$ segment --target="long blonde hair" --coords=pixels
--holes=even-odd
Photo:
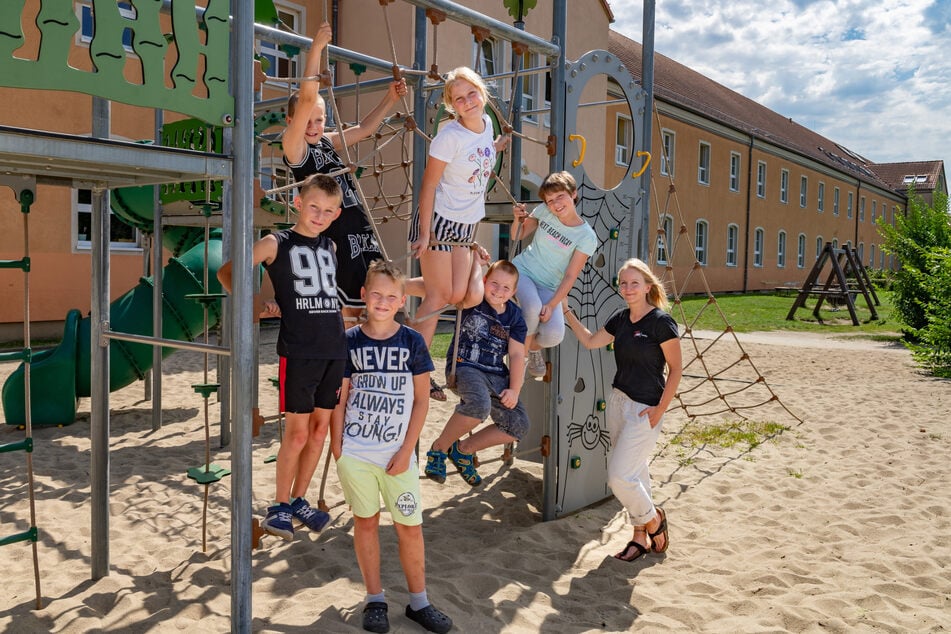
[[[447,75],[443,92],[443,101],[448,111],[456,114],[452,103],[451,88],[457,81],[462,80],[469,82],[476,88],[481,95],[485,103],[488,104],[489,98],[487,86],[481,76],[472,69],[468,67],[462,66],[451,70]]]
[[[646,263],[639,259],[635,258],[631,258],[624,262],[619,269],[618,276],[626,270],[633,269],[641,274],[646,282],[650,287],[647,297],[648,303],[665,311],[669,304],[664,286]]]

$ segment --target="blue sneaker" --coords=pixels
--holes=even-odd
[[[292,514],[291,505],[284,503],[280,503],[268,508],[266,517],[262,526],[268,533],[282,538],[288,541],[292,540],[294,532],[292,521]]]
[[[313,531],[318,532],[331,520],[330,515],[322,510],[316,509],[309,505],[306,499],[301,497],[294,500],[290,506],[293,517]]]

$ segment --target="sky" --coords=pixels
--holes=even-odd
[[[879,163],[924,160],[944,160],[946,175],[951,171],[951,0],[657,0],[655,4],[655,51],[666,56],[787,117],[870,160]],[[608,0],[616,20],[611,28],[638,42],[642,41],[643,2],[632,0]]]

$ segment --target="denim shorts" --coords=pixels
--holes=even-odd
[[[453,390],[461,399],[454,411],[460,415],[481,420],[487,419],[490,415],[494,424],[502,431],[520,441],[529,429],[530,422],[527,413],[520,399],[513,409],[506,408],[499,399],[499,393],[509,387],[509,377],[489,373],[470,366],[460,365],[456,369],[456,385]]]

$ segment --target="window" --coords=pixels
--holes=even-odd
[[[824,246],[824,242],[822,236],[817,236],[816,241],[816,259],[818,259],[822,252]]]
[[[668,130],[662,130],[662,152],[660,170],[661,174],[674,177],[675,153],[675,136],[673,132]]]
[[[698,160],[698,182],[705,185],[709,185],[710,181],[710,171],[711,149],[709,144],[704,142],[700,142]]]
[[[753,263],[754,267],[763,267],[763,261],[764,231],[759,227],[754,230],[753,259]]]
[[[786,241],[787,235],[784,230],[780,230],[778,234],[777,249],[777,268],[784,268],[786,263]]]
[[[800,207],[804,209],[807,205],[808,185],[808,177],[802,175],[800,185]]]
[[[839,187],[834,187],[833,202],[833,215],[838,217],[840,209],[840,191]]]
[[[788,203],[789,172],[786,168],[781,170],[780,191],[780,202],[785,204]]]
[[[766,163],[763,161],[759,161],[757,165],[757,196],[760,198],[765,198],[766,192]]]
[[[883,269],[885,268],[886,262],[885,263],[886,254],[884,250],[880,250],[880,268]]]
[[[837,238],[833,238],[832,243],[832,248],[834,249],[838,249],[839,247],[838,239]]]
[[[615,158],[615,164],[627,167],[631,160],[631,153],[633,141],[633,124],[631,118],[624,115],[617,115],[616,135]]]
[[[520,107],[521,107],[523,121],[537,123],[537,113],[532,111],[537,109],[536,98],[538,83],[538,75],[532,74],[530,75],[520,75],[521,85],[522,90]],[[538,56],[527,52],[522,55],[522,69],[534,68]]]
[[[819,182],[818,186],[817,207],[818,213],[824,212],[825,182]]]
[[[858,253],[858,261],[863,263],[864,259],[864,251],[865,251],[863,242],[859,242]]]
[[[877,201],[873,200],[871,203],[871,209],[870,222],[874,224],[876,220],[877,212]]]
[[[290,55],[277,44],[270,42],[260,41],[260,53],[263,60],[263,66],[267,67],[264,72],[269,77],[296,78],[299,74],[297,56]],[[303,29],[302,20],[302,9],[293,9],[276,5],[279,21],[289,30],[296,33]],[[281,85],[286,87],[286,83]]]
[[[708,223],[704,220],[699,220],[696,222],[695,249],[696,259],[699,264],[703,265],[707,265],[707,251]]]
[[[727,228],[727,240],[726,265],[734,267],[737,265],[738,224],[729,224]]]
[[[671,256],[671,245],[672,227],[673,221],[671,215],[663,215],[662,222],[663,234],[658,233],[656,247],[656,264],[666,264]]]
[[[479,42],[474,42],[475,47],[474,54],[474,69],[483,77],[495,75],[497,71],[496,64],[498,58],[495,39],[490,38],[486,38]]]
[[[92,191],[87,189],[76,189],[74,193],[74,217],[76,233],[75,247],[79,249],[91,249],[92,195]],[[139,232],[130,225],[123,222],[113,214],[110,223],[110,250],[137,249],[139,245]]]
[[[804,233],[800,233],[798,237],[797,254],[797,267],[801,269],[805,267],[805,263],[806,237]]]
[[[873,269],[875,262],[876,248],[876,244],[871,244],[869,249],[870,253],[869,260],[869,267]]]
[[[81,36],[80,41],[86,44],[91,42],[94,32],[94,19],[92,6],[91,3],[80,5]],[[117,3],[121,17],[133,21],[137,18],[137,14],[130,1],[120,1]],[[133,32],[131,28],[125,28],[123,31],[122,40],[123,46],[126,52],[132,52],[132,42]]]
[[[735,192],[739,191],[741,162],[741,155],[736,152],[731,152],[730,159],[730,180],[729,182],[730,190]]]
[[[864,197],[860,197],[859,209],[859,213],[858,222],[864,222],[865,218],[866,197],[862,196]]]

